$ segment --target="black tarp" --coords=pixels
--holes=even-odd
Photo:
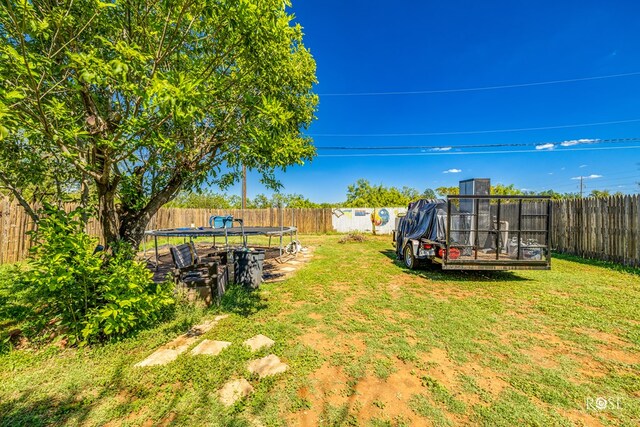
[[[447,202],[444,200],[435,200],[421,199],[410,204],[406,216],[399,221],[398,229],[396,232],[396,250],[398,257],[402,257],[402,252],[407,242],[411,239],[416,239],[425,238],[429,240],[445,242],[446,236],[446,212]]]

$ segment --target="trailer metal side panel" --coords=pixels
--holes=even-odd
[[[515,196],[463,194],[447,196],[447,223],[446,238],[444,244],[445,252],[442,260],[438,260],[444,270],[549,270],[551,265],[550,241],[550,198],[546,196]],[[452,209],[452,204],[462,207],[459,214],[454,214],[456,209]],[[470,216],[469,220],[452,219],[463,215]],[[487,219],[483,221],[478,221],[479,216]]]

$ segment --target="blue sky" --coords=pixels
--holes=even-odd
[[[553,189],[563,192],[577,192],[577,176],[595,176],[585,181],[588,188],[637,193],[640,179],[640,149],[620,149],[615,147],[640,146],[640,142],[585,144],[541,150],[534,146],[473,149],[459,147],[471,145],[556,142],[583,139],[640,138],[640,74],[611,78],[503,89],[403,95],[335,96],[331,94],[347,94],[461,89],[574,79],[640,72],[640,1],[548,1],[526,2],[502,1],[421,1],[387,2],[378,1],[294,0],[292,10],[305,32],[304,42],[317,62],[319,104],[318,117],[309,130],[317,146],[430,146],[453,147],[447,151],[417,150],[334,151],[319,149],[316,160],[279,174],[286,193],[301,193],[315,201],[344,201],[347,186],[361,177],[383,185],[409,186],[421,189],[457,184],[458,180],[479,176],[533,190]],[[605,125],[488,133],[482,131],[562,126],[635,120]],[[251,173],[248,186],[249,196],[267,192]],[[507,153],[471,154],[480,151],[503,151]],[[439,135],[405,136],[418,133]]]

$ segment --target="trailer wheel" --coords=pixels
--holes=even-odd
[[[412,270],[416,268],[418,263],[418,261],[414,256],[412,248],[410,244],[409,244],[405,246],[403,253],[403,259],[406,266],[408,268]]]

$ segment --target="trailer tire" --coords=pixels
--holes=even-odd
[[[403,252],[403,259],[405,266],[411,270],[413,270],[417,268],[418,264],[418,260],[414,256],[411,244],[407,244],[404,249]]]

